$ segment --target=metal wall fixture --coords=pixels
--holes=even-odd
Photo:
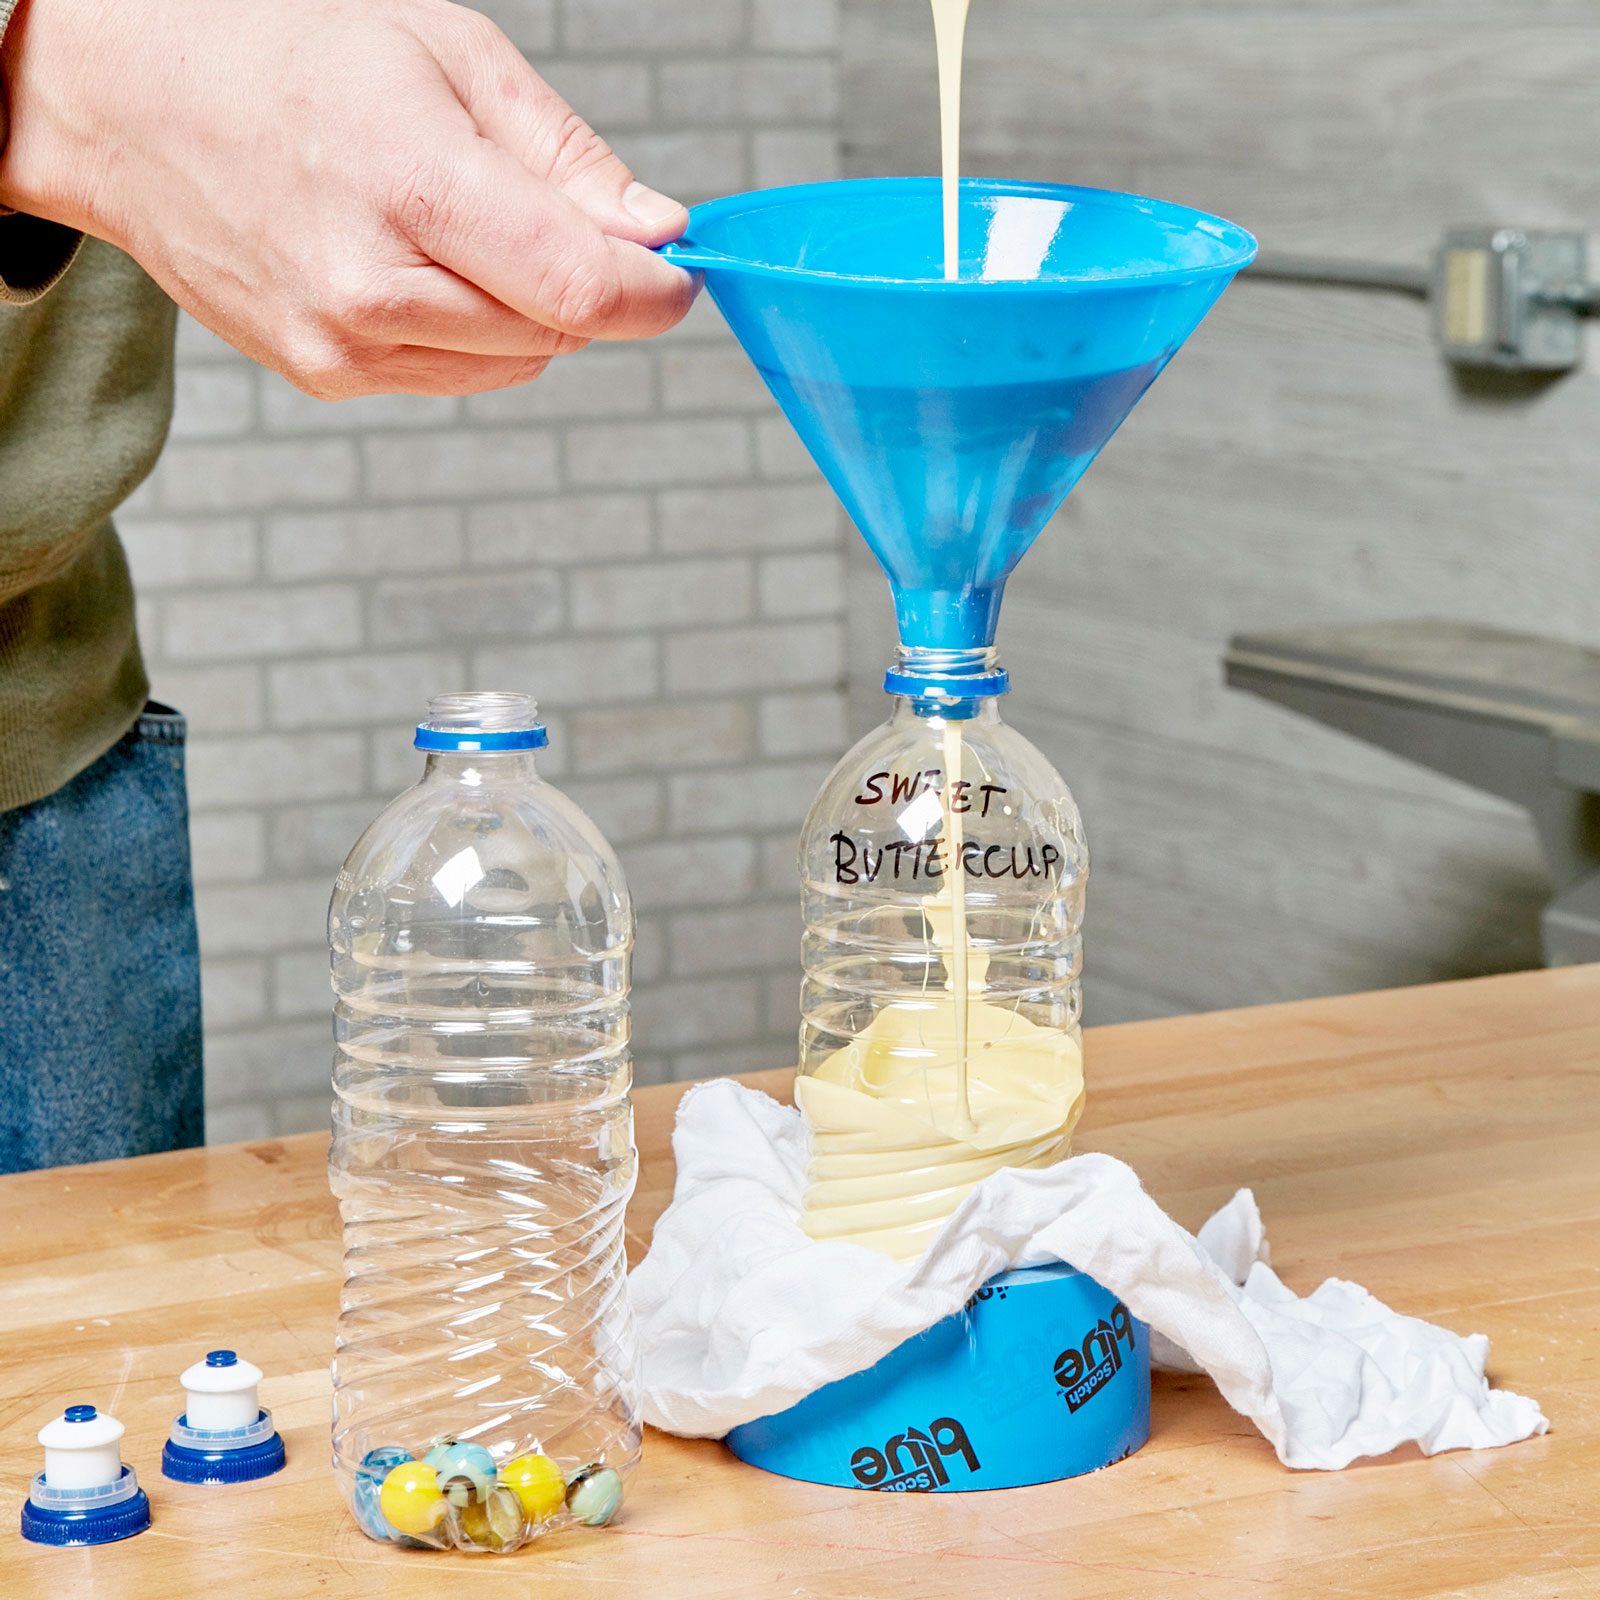
[[[1541,916],[1543,954],[1549,966],[1600,960],[1600,652],[1550,638],[1438,619],[1412,619],[1233,637],[1224,658],[1226,683],[1526,809],[1538,834],[1554,891]]]
[[[1458,366],[1520,372],[1560,373],[1582,364],[1584,319],[1600,315],[1600,285],[1587,281],[1587,245],[1581,233],[1484,227],[1448,229],[1429,268],[1263,251],[1244,278],[1389,291],[1424,300],[1432,306],[1435,335],[1447,360]]]

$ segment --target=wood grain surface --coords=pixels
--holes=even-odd
[[[542,1595],[1000,1597],[1459,1596],[1493,1600],[1600,1594],[1600,967],[1572,969],[1129,1025],[1090,1034],[1090,1099],[1079,1144],[1126,1157],[1176,1218],[1194,1227],[1240,1183],[1254,1187],[1267,1221],[1276,1268],[1301,1292],[1330,1274],[1354,1278],[1400,1309],[1492,1338],[1494,1380],[1537,1397],[1553,1422],[1550,1436],[1501,1450],[1424,1459],[1411,1449],[1335,1474],[1291,1474],[1206,1380],[1157,1375],[1150,1445],[1113,1469],[1061,1485],[974,1495],[879,1495],[791,1483],[735,1463],[719,1444],[651,1436],[625,1512],[613,1529],[554,1536],[509,1559],[406,1552],[369,1542],[343,1510],[328,1467],[328,1368],[339,1268],[337,1221],[324,1176],[325,1140],[306,1136],[0,1179],[0,1598],[181,1600],[215,1591],[253,1599]],[[134,1540],[88,1552],[31,1547],[16,1534],[18,1510],[39,1459],[34,1432],[70,1401],[94,1401],[128,1425],[124,1452],[151,1493],[154,1527]],[[176,1375],[208,1346],[235,1345],[268,1373],[262,1391],[289,1445],[286,1471],[259,1484],[221,1490],[170,1484],[159,1476],[159,1448],[181,1398]],[[638,1095],[642,1179],[629,1230],[636,1255],[671,1191],[669,1131],[677,1088]]]

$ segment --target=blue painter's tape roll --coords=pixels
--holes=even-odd
[[[738,1458],[779,1475],[823,1484],[887,1491],[952,1492],[1016,1487],[1073,1477],[1114,1463],[1141,1447],[1150,1432],[1149,1330],[1096,1281],[1064,1265],[1008,1271],[987,1283],[962,1310],[898,1347],[873,1367],[821,1388],[791,1408],[735,1428],[725,1441]]]

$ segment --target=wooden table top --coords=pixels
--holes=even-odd
[[[719,1600],[759,1596],[1155,1596],[1231,1600],[1243,1595],[1544,1597],[1600,1594],[1600,967],[1547,972],[1093,1030],[1088,1045],[1090,1096],[1078,1144],[1130,1160],[1159,1201],[1191,1228],[1243,1183],[1258,1194],[1279,1272],[1302,1293],[1330,1274],[1353,1278],[1399,1309],[1493,1340],[1492,1377],[1542,1402],[1552,1434],[1501,1450],[1423,1458],[1410,1448],[1339,1473],[1291,1473],[1205,1379],[1157,1375],[1149,1446],[1108,1471],[1055,1486],[973,1495],[879,1495],[793,1483],[738,1464],[717,1443],[651,1436],[623,1515],[612,1529],[556,1535],[511,1558],[407,1552],[369,1542],[345,1512],[328,1467],[328,1369],[338,1288],[339,1238],[318,1135],[0,1178],[0,1597],[186,1600],[210,1590],[254,1597],[621,1595]],[[137,1539],[88,1551],[32,1547],[15,1531],[43,1422],[75,1400],[93,1400],[127,1424],[124,1452],[150,1492],[155,1525]],[[268,1373],[261,1391],[287,1441],[289,1464],[279,1476],[232,1490],[173,1485],[159,1475],[159,1451],[179,1397],[176,1377],[202,1350],[220,1343],[238,1347]],[[638,1094],[642,1180],[629,1222],[636,1253],[670,1194],[673,1087]],[[786,1074],[751,1080],[783,1093]]]

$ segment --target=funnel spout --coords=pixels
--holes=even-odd
[[[892,583],[898,635],[905,645],[927,651],[965,651],[995,643],[1004,583],[945,590],[909,588]]]

